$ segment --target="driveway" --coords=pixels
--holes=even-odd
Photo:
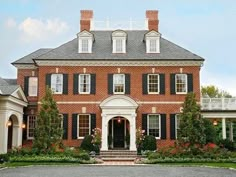
[[[140,176],[151,177],[236,177],[236,170],[220,169],[216,168],[194,167],[173,167],[153,165],[127,166],[97,166],[93,165],[87,166],[82,165],[80,166],[39,166],[25,167],[11,168],[0,170],[0,177],[67,177],[65,176],[72,177],[112,177],[136,177]]]

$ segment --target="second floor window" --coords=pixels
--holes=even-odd
[[[123,51],[123,44],[122,46],[123,40],[121,39],[116,39],[116,53],[122,53]]]
[[[187,74],[176,74],[175,77],[175,81],[176,87],[175,85],[176,91],[176,93],[181,93],[179,94],[183,93],[187,93]]]
[[[159,75],[157,74],[149,74],[148,77],[148,93],[159,93]]]
[[[29,77],[29,81],[28,94],[30,96],[37,96],[38,90],[38,78],[36,77]]]
[[[90,75],[88,74],[80,74],[79,77],[79,93],[83,93],[88,94],[90,93],[90,89],[91,85],[90,87],[91,82],[90,79]]]
[[[55,95],[56,94],[62,94],[63,90],[63,74],[52,74],[51,77],[51,88]]]
[[[113,77],[113,92],[116,93],[124,93],[125,91],[125,75],[123,74],[114,74]]]
[[[151,39],[150,42],[150,53],[156,53],[157,51],[157,40],[153,39]]]

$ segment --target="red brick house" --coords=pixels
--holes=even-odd
[[[64,132],[63,137],[65,145],[72,146],[78,146],[85,135],[91,134],[93,129],[97,127],[102,129],[102,141],[101,150],[108,150],[108,146],[115,148],[128,148],[135,151],[136,129],[140,127],[145,130],[145,134],[155,136],[159,147],[173,144],[176,137],[176,130],[178,127],[178,120],[176,115],[181,112],[181,106],[187,93],[195,91],[198,101],[200,101],[200,74],[199,72],[204,61],[201,57],[163,38],[159,32],[158,28],[159,24],[158,15],[158,11],[146,11],[146,16],[148,23],[148,30],[125,30],[119,29],[112,31],[103,30],[99,31],[91,30],[93,15],[93,11],[87,10],[82,10],[80,24],[81,29],[76,38],[57,47],[52,49],[40,49],[12,63],[17,69],[18,73],[17,78],[17,84],[21,85],[27,97],[29,103],[24,113],[24,119],[27,128],[23,131],[23,140],[31,140],[34,136],[33,132],[36,118],[41,98],[44,96],[47,84],[53,90],[60,112],[63,116],[63,126]],[[130,137],[130,145],[128,146],[125,140],[128,134]],[[108,136],[112,138],[112,143],[108,145]]]

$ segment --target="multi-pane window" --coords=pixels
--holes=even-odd
[[[157,74],[149,74],[148,77],[148,93],[159,93],[159,75]]]
[[[56,94],[61,94],[63,90],[63,74],[52,74],[51,77],[51,87],[52,91]]]
[[[150,135],[152,135],[157,138],[160,138],[160,115],[158,114],[152,114],[148,115],[147,123],[148,125],[148,130],[147,134]]]
[[[153,53],[157,52],[157,40],[151,39],[150,40],[150,52],[155,52]]]
[[[82,39],[81,42],[81,46],[82,52],[87,53],[88,51],[88,39]]]
[[[83,137],[90,134],[90,115],[84,114],[80,114],[82,115],[78,115],[78,132],[77,130],[78,134],[78,137]]]
[[[122,53],[123,51],[123,44],[122,46],[123,40],[121,39],[116,39],[116,52],[118,53]]]
[[[180,114],[176,114],[175,117],[175,121],[176,127],[175,125],[176,129],[176,139],[177,137],[178,131],[180,128],[180,121],[181,121],[180,117],[181,119]]]
[[[125,89],[125,75],[123,74],[114,74],[113,77],[113,89],[114,93],[124,93]]]
[[[187,75],[185,74],[176,74],[175,77],[176,89],[176,93],[187,93]]]
[[[27,121],[27,126],[28,124],[27,129],[27,139],[33,139],[34,137],[34,131],[36,124],[36,116],[34,115],[29,115]]]
[[[29,81],[28,94],[30,96],[37,96],[38,88],[38,78],[36,77],[29,77]]]
[[[88,93],[86,94],[90,93],[90,86],[91,88],[90,83],[91,83],[90,80],[90,74],[80,74],[79,77],[79,93],[86,93],[84,94]]]

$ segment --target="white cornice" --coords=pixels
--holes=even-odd
[[[37,69],[38,67],[34,64],[14,64],[14,66],[18,69]]]
[[[39,67],[40,66],[201,66],[203,65],[203,61],[183,61],[185,60],[180,61],[172,60],[174,61],[167,60],[169,61],[159,61],[161,60],[155,61],[118,61],[120,60],[113,61],[95,60],[96,61],[88,60],[84,61],[72,60],[35,60]]]

